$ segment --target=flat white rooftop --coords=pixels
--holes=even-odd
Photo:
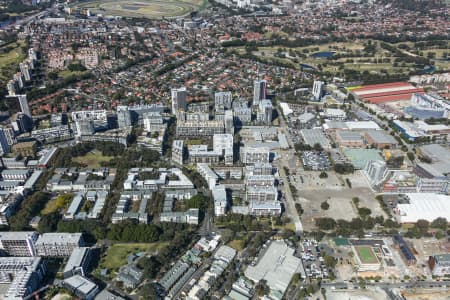
[[[409,193],[405,196],[409,199],[409,203],[405,203],[397,204],[396,211],[399,214],[401,223],[415,223],[418,219],[423,219],[431,222],[437,218],[442,217],[450,221],[450,196],[440,194],[428,193]]]

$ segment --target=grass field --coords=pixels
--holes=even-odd
[[[47,202],[45,207],[41,212],[42,215],[45,215],[58,211],[60,208],[57,203],[57,198],[55,198]]]
[[[0,80],[5,81],[10,80],[13,75],[18,68],[19,63],[22,62],[25,57],[24,53],[23,53],[21,48],[24,44],[23,40],[18,42],[12,43],[2,47],[0,47]]]
[[[367,246],[359,246],[354,248],[356,248],[356,251],[361,262],[365,264],[371,264],[378,263],[378,260],[371,247]]]
[[[128,0],[93,0],[95,1],[84,2],[77,6],[90,9],[92,13],[107,15],[119,15],[125,17],[144,17],[151,18],[174,17],[183,16],[195,10],[199,10],[203,8],[208,4],[207,0],[134,0],[136,1]]]
[[[229,246],[233,248],[238,251],[242,251],[243,249],[243,241],[241,240],[236,239],[231,241],[228,243],[228,247]]]
[[[126,259],[129,254],[133,253],[135,254],[141,252],[151,253],[160,249],[166,245],[166,243],[131,243],[129,244],[115,244],[110,247],[107,252],[106,257],[103,257],[100,262],[100,268],[104,268],[116,271],[120,267],[126,264]]]
[[[58,71],[58,75],[64,79],[65,79],[71,76],[75,76],[80,77],[84,75],[85,74],[89,73],[89,71],[73,71],[73,72],[69,70],[64,70],[59,72]]]
[[[45,215],[50,214],[56,212],[60,210],[64,210],[68,208],[73,199],[73,194],[63,194],[56,197],[47,202],[45,208],[41,211],[41,215]]]
[[[103,156],[101,152],[97,150],[94,150],[83,156],[77,157],[72,158],[73,161],[79,163],[86,165],[86,167],[93,168],[97,168],[101,167],[101,162],[107,162],[109,161],[113,158],[108,156]]]
[[[398,56],[394,53],[386,50],[380,46],[379,42],[375,42],[376,46],[374,52],[368,57],[364,50],[367,44],[367,40],[356,40],[353,42],[339,42],[308,46],[304,47],[295,47],[291,48],[282,46],[260,47],[251,54],[258,56],[261,61],[269,63],[288,65],[296,69],[300,69],[302,64],[308,65],[314,68],[319,68],[322,72],[326,72],[340,76],[344,76],[344,69],[357,71],[359,73],[368,72],[374,74],[383,74],[387,73],[391,74],[408,75],[410,71],[416,71],[422,68],[411,62],[406,62],[394,63]],[[437,70],[447,70],[450,66],[450,61],[441,60],[446,49],[441,49],[432,47],[426,50],[421,50],[421,54],[426,57],[428,52],[435,52],[437,58],[434,62]],[[319,52],[327,52],[332,51],[341,56],[334,59],[318,58],[312,57],[312,54]],[[240,46],[231,48],[242,54],[246,52],[245,47]],[[416,54],[408,53],[412,56],[416,56]],[[397,47],[399,44],[390,44]],[[410,46],[414,45],[411,42]]]

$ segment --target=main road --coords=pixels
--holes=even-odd
[[[411,281],[407,282],[398,282],[394,283],[386,282],[365,282],[363,286],[370,286],[390,289],[397,288],[405,289],[424,288],[446,288],[450,286],[450,281]],[[323,287],[333,287],[337,289],[345,289],[349,288],[349,283],[343,282],[322,282],[321,285]],[[358,287],[358,284],[350,284],[354,288]]]
[[[293,221],[295,225],[295,231],[299,233],[303,233],[303,226],[295,206],[295,201],[292,194],[289,183],[288,176],[286,173],[285,169],[289,169],[293,167],[297,168],[297,163],[294,163],[294,167],[292,164],[292,161],[297,161],[295,154],[295,150],[294,145],[290,137],[289,133],[286,129],[287,125],[283,117],[280,113],[278,113],[279,117],[280,125],[279,130],[285,135],[289,145],[291,149],[283,150],[278,151],[278,159],[277,164],[278,170],[280,177],[283,181],[284,192],[285,198],[285,207],[287,214]]]

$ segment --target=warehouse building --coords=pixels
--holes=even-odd
[[[401,197],[393,211],[398,217],[400,223],[415,223],[420,219],[426,220],[431,222],[437,218],[442,217],[450,221],[450,196],[440,194],[428,193],[408,193]]]
[[[364,169],[368,162],[371,161],[376,161],[380,160],[382,161],[383,159],[379,153],[379,151],[375,149],[366,149],[350,148],[346,148],[342,150],[344,154],[349,160],[353,165],[355,169],[360,169],[358,170]]]
[[[256,265],[247,267],[245,271],[245,276],[256,283],[263,279],[265,280],[271,291],[278,292],[283,295],[286,291],[292,278],[295,273],[300,273],[300,271],[303,267],[301,259],[294,256],[295,249],[291,248],[282,240],[277,240],[275,241],[271,241],[267,249],[263,252]]]
[[[417,260],[411,249],[407,243],[401,235],[395,235],[393,238],[394,244],[396,248],[398,248],[402,258],[407,265],[413,265],[417,263]]]
[[[368,102],[376,104],[397,101],[409,101],[414,93],[423,94],[424,92],[423,88],[415,88],[412,84],[405,82],[395,82],[393,83],[379,84],[369,85],[363,86],[352,90],[352,93],[362,100]]]
[[[316,144],[318,144],[324,149],[329,149],[332,147],[331,146],[328,139],[325,135],[323,131],[319,129],[304,129],[300,131],[300,133],[303,139],[306,144],[312,147]]]
[[[418,147],[419,156],[430,162],[428,163],[418,163],[415,169],[415,173],[422,177],[429,178],[441,178],[450,173],[450,149],[441,145],[437,144],[430,144]]]
[[[341,147],[357,148],[361,148],[365,146],[364,140],[363,139],[360,133],[351,131],[344,130],[340,130],[335,133],[337,134],[336,135],[335,142]]]
[[[372,145],[378,148],[379,149],[390,148],[392,149],[396,147],[397,143],[397,142],[394,137],[381,130],[369,130],[364,133],[365,140],[368,145]]]
[[[450,275],[450,254],[439,254],[441,255],[437,255],[431,256],[429,257],[428,264],[432,273],[432,275],[437,276],[445,276]]]

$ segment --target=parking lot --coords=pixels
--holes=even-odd
[[[325,279],[329,277],[329,272],[334,270],[328,270],[324,263],[323,255],[320,244],[316,240],[312,239],[304,239],[300,244],[297,251],[299,257],[301,257],[305,271],[306,276],[308,280],[319,279]]]
[[[304,151],[302,154],[302,162],[304,166],[305,169],[307,169],[315,171],[324,171],[328,170],[330,166],[330,162],[327,153],[323,151]]]

